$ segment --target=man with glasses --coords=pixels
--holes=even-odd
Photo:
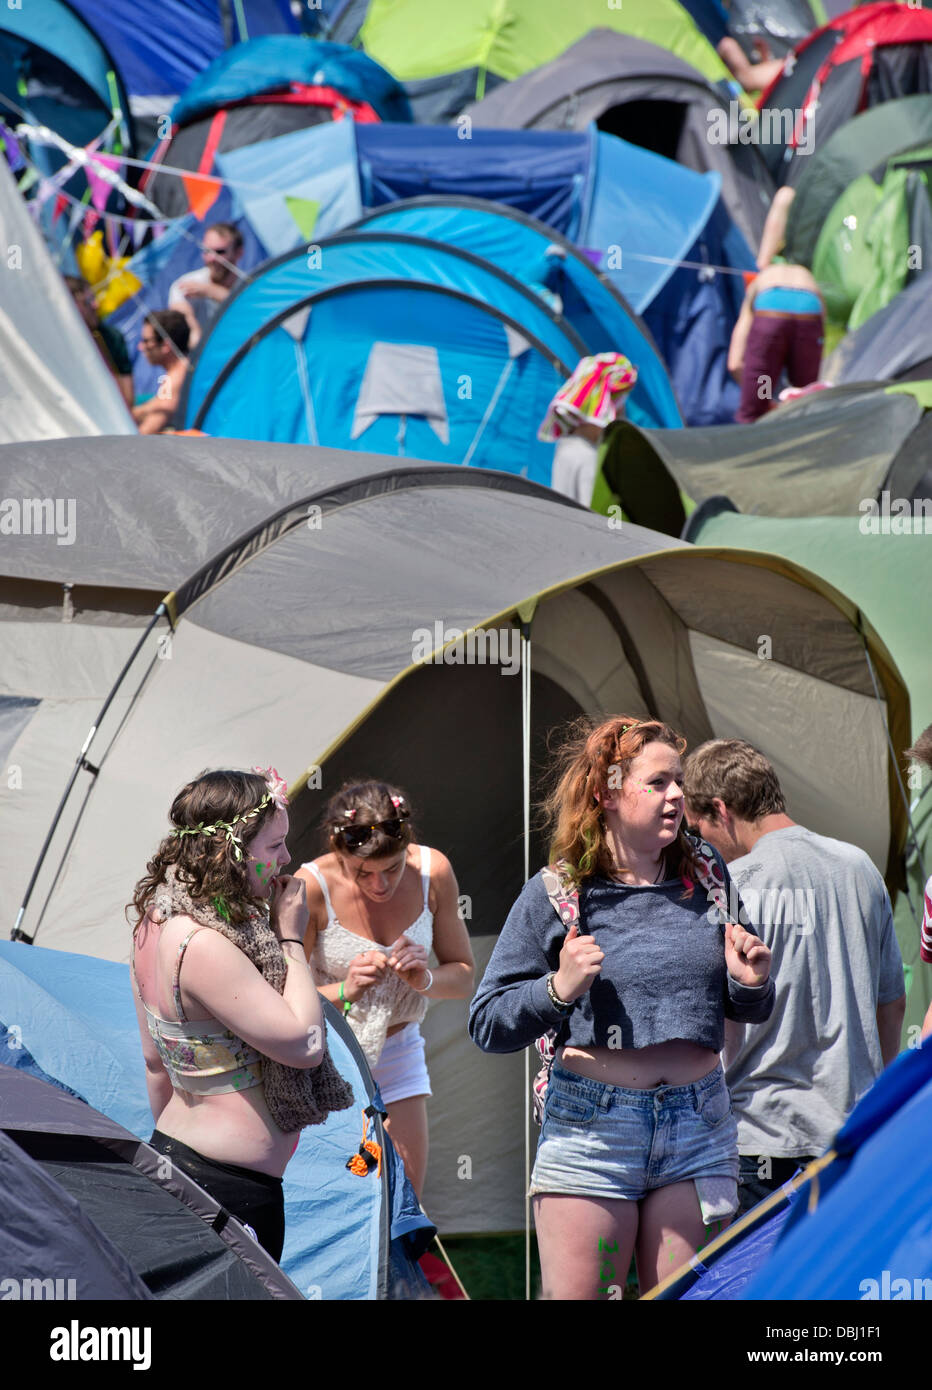
[[[134,407],[132,413],[141,434],[153,434],[163,431],[172,425],[180,402],[184,380],[188,367],[189,330],[187,321],[181,313],[171,310],[161,310],[149,314],[144,321],[138,346],[149,364],[159,370],[159,382],[155,395],[141,404]]]
[[[206,229],[202,244],[202,253],[205,264],[202,268],[188,273],[173,282],[169,290],[168,303],[169,308],[183,314],[188,324],[190,335],[190,345],[194,347],[206,331],[240,278],[236,267],[243,250],[242,236],[236,227],[227,223],[216,223]]]

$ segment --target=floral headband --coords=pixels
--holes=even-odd
[[[221,830],[225,831],[228,843],[232,845],[235,861],[243,861],[242,832],[236,833],[235,828],[239,823],[245,828],[246,823],[254,818],[271,803],[279,810],[285,810],[288,804],[287,793],[287,785],[274,768],[252,767],[254,772],[264,777],[266,781],[267,791],[257,806],[236,816],[229,823],[219,820],[207,825],[202,822],[193,827],[174,827],[169,835],[179,837],[198,834],[210,836]]]

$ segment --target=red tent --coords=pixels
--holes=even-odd
[[[800,171],[799,158],[812,152],[851,117],[882,102],[932,89],[932,11],[897,3],[874,3],[846,12],[807,37],[788,59],[783,71],[762,94],[757,105],[762,114],[762,147],[767,163],[778,182],[793,182]],[[781,122],[772,118],[782,112]]]

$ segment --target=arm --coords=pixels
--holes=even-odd
[[[748,287],[742,307],[731,337],[729,348],[727,365],[730,373],[739,379],[744,366],[744,358],[747,341],[753,322],[753,301],[757,286],[756,277]]]
[[[184,991],[200,1006],[264,1055],[291,1067],[308,1068],[319,1066],[324,1054],[324,1020],[319,998],[301,946],[288,941],[282,947],[288,969],[282,995],[272,988],[244,953],[216,931],[200,931],[191,940],[184,959]],[[307,917],[302,887],[294,878],[280,878],[276,883],[272,921],[278,937],[301,937]]]
[[[730,36],[721,40],[717,47],[717,52],[743,90],[749,93],[763,91],[777,78],[784,66],[783,60],[771,59],[758,63],[752,63],[736,40]]]
[[[121,395],[128,409],[133,410],[135,397],[133,379],[132,374],[128,375],[117,375],[115,378]]]
[[[770,265],[774,257],[782,251],[786,240],[786,228],[789,210],[795,196],[795,188],[784,186],[778,189],[771,201],[761,238],[757,264],[759,270],[763,270]]]

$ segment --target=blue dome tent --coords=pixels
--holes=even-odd
[[[426,1286],[414,1264],[434,1229],[421,1213],[392,1146],[376,1120],[376,1136],[386,1154],[380,1176],[357,1177],[344,1167],[360,1143],[362,1110],[374,1095],[371,1077],[357,1042],[335,1009],[325,1004],[329,1047],[336,1067],[353,1087],[357,1105],[329,1117],[324,1126],[305,1129],[285,1177],[286,1241],[281,1267],[307,1298],[375,1299],[401,1295],[400,1280],[422,1293]],[[46,1075],[72,1089],[103,1114],[136,1136],[148,1138],[153,1126],[145,1084],[145,1070],[127,965],[13,942],[0,942],[0,1036],[16,1024],[16,1045],[29,1052]]]
[[[338,236],[265,265],[232,295],[198,354],[183,413],[188,426],[209,433],[356,448],[506,469],[549,484],[553,445],[537,441],[534,431],[552,395],[586,349],[580,337],[542,298],[499,269],[464,251],[420,238],[379,231]]]
[[[446,245],[456,245],[486,259],[558,305],[564,319],[582,337],[587,355],[614,350],[624,352],[638,366],[638,382],[626,400],[625,417],[636,423],[664,420],[669,429],[683,424],[667,370],[648,329],[605,275],[565,237],[542,223],[507,206],[476,198],[425,197],[389,205],[372,213],[353,226],[361,231],[392,230],[413,235],[427,236]]]

